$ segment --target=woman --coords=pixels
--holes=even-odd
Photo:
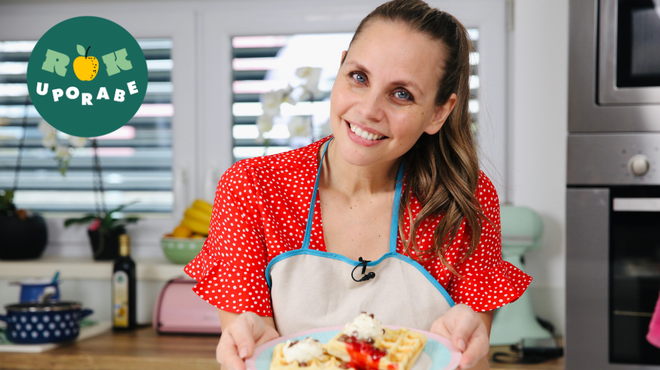
[[[502,260],[499,227],[499,204],[494,187],[479,168],[468,112],[470,42],[465,29],[452,15],[436,10],[419,0],[396,0],[378,7],[361,22],[349,47],[341,56],[341,64],[331,96],[331,122],[334,136],[290,152],[238,162],[223,175],[216,196],[210,234],[200,255],[184,270],[199,282],[194,289],[202,298],[217,306],[223,330],[217,350],[217,360],[230,370],[242,370],[255,347],[276,337],[311,328],[346,324],[361,311],[373,312],[382,323],[428,330],[451,339],[454,345],[463,352],[460,368],[487,369],[488,339],[493,310],[520,297],[532,279]]]

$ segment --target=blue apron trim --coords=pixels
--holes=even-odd
[[[403,183],[404,165],[402,161],[398,171],[391,220],[389,246],[389,251],[376,261],[371,261],[367,263],[367,267],[377,265],[387,258],[396,258],[410,264],[418,270],[426,279],[432,283],[443,296],[452,308],[455,304],[453,300],[439,282],[422,266],[416,261],[407,256],[398,253],[396,250],[398,235],[398,215]],[[311,237],[311,231],[320,175],[323,161],[331,140],[335,138],[334,137],[327,141],[328,144],[324,149],[315,181],[314,187],[309,209],[305,234],[302,247],[300,249],[288,251],[277,256],[267,265],[265,273],[267,282],[269,289],[272,289],[271,274],[272,266],[276,263],[290,257],[307,254],[324,258],[329,258],[342,261],[353,267],[361,263],[340,254],[323,251],[309,249],[309,244]]]
[[[389,253],[396,253],[398,225],[398,215],[403,182],[404,166],[403,161],[399,168],[397,176],[395,192],[395,197],[393,203],[393,208],[392,212],[389,242]],[[333,137],[326,142],[328,143],[324,149],[317,173],[314,186],[312,197],[311,197],[305,234],[301,249],[309,249],[309,244],[311,237],[311,230],[313,222],[315,205],[317,196],[318,186],[322,165],[326,153],[329,146],[329,142],[335,138]]]
[[[316,199],[318,188],[318,184],[320,176],[323,161],[326,153],[329,146],[330,141],[334,139],[334,136],[327,141],[328,143],[324,149],[321,160],[319,164],[314,186],[313,191],[312,197],[310,203],[307,222],[306,229],[302,246],[302,249],[308,249],[309,244],[311,236],[311,230],[313,221],[313,217]]]
[[[399,210],[403,181],[404,166],[402,161],[397,176],[395,192],[395,197],[393,203],[393,207],[391,219],[391,224],[389,242],[389,253],[396,253],[397,239],[398,226]]]
[[[339,254],[316,250],[308,249],[299,249],[288,251],[277,256],[267,265],[265,273],[269,291],[272,287],[271,274],[271,270],[275,263],[279,262],[287,258],[299,255],[311,255],[324,258],[329,258],[342,261],[346,263],[352,267],[360,263],[345,256]],[[455,303],[443,286],[418,262],[407,256],[395,252],[393,253],[387,253],[377,260],[368,262],[367,267],[378,265],[387,258],[396,258],[413,266],[426,278],[430,281],[443,296],[452,308],[455,304]]]

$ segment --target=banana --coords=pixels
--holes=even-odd
[[[209,224],[211,219],[211,215],[201,211],[199,209],[195,208],[188,208],[184,213],[184,217],[187,217],[191,219],[202,223]]]
[[[209,233],[209,225],[207,222],[206,224],[198,221],[196,219],[192,219],[188,217],[184,217],[182,221],[181,220],[181,225],[187,227],[195,232],[206,235],[210,234]]]
[[[196,199],[193,203],[192,208],[198,209],[199,210],[207,214],[208,214],[209,219],[212,213],[212,205],[205,201],[200,199]]]

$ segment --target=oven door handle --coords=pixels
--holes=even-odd
[[[660,198],[613,198],[613,211],[618,212],[660,212]]]

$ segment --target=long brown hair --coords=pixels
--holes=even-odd
[[[399,216],[399,233],[408,254],[413,250],[422,259],[429,259],[437,255],[451,272],[458,275],[457,271],[450,265],[444,256],[444,252],[454,241],[464,219],[467,223],[465,233],[469,239],[466,253],[460,263],[473,254],[480,240],[483,220],[492,223],[483,213],[475,195],[479,176],[479,163],[471,127],[471,121],[468,105],[470,95],[469,84],[470,69],[469,56],[472,46],[466,29],[458,20],[448,13],[432,8],[422,0],[395,0],[381,5],[362,20],[354,35],[354,40],[370,22],[378,20],[400,22],[415,30],[443,43],[438,47],[444,47],[446,57],[435,101],[435,105],[444,105],[454,93],[457,97],[456,104],[439,132],[433,135],[423,133],[417,142],[403,157],[407,173],[407,191],[402,195]],[[434,248],[421,252],[416,241],[417,230],[426,218],[445,213],[434,232]],[[421,202],[422,208],[414,221],[410,205],[410,192]],[[409,215],[411,222],[409,240],[403,233],[403,221],[406,211]]]

